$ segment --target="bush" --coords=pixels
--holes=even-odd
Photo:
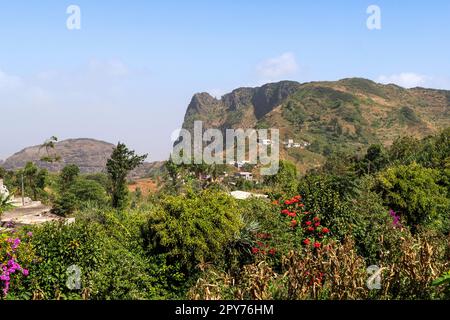
[[[446,188],[437,184],[440,179],[440,173],[437,169],[424,168],[416,163],[408,165],[400,165],[388,168],[377,175],[376,180],[375,190],[381,194],[385,204],[400,214],[414,230],[421,224],[435,225],[433,226],[444,231],[448,229],[448,223],[449,201]]]
[[[61,223],[49,223],[31,228],[32,236],[28,241],[32,250],[22,251],[19,261],[24,261],[23,267],[29,269],[29,276],[11,285],[10,299],[99,299],[103,300],[156,299],[178,298],[180,283],[183,279],[177,268],[176,263],[168,266],[163,256],[149,257],[142,246],[142,239],[139,232],[143,219],[142,215],[133,213],[128,216],[117,217],[116,213],[100,212],[87,215],[87,219],[79,216],[76,223],[68,225]],[[71,266],[77,266],[80,271],[80,287],[70,287]]]
[[[184,195],[176,196],[167,196],[161,201],[160,206],[151,216],[144,232],[151,253],[166,253],[170,261],[180,261],[184,267],[191,268],[200,263],[217,262],[223,257],[226,247],[234,238],[242,227],[242,221],[236,201],[226,194],[210,190],[206,190],[199,193],[188,192]]]
[[[30,276],[27,280],[27,285],[24,289],[28,294],[32,294],[35,299],[80,299],[84,290],[93,278],[95,272],[99,270],[106,263],[105,246],[101,236],[101,230],[97,224],[93,224],[77,223],[69,225],[65,225],[61,223],[48,223],[32,229],[33,234],[31,242],[34,248],[36,255],[35,263],[30,266]],[[81,269],[81,288],[76,290],[70,290],[66,284],[68,277],[68,268],[75,265]]]
[[[333,230],[333,236],[341,240],[350,235],[355,235],[363,232],[363,223],[360,215],[357,215],[352,212],[348,204],[340,194],[329,177],[322,175],[310,175],[301,180],[299,188],[299,193],[303,196],[305,204],[313,212],[320,214],[322,221]]]
[[[30,273],[29,269],[32,262],[35,257],[34,252],[29,240],[31,235],[17,234],[13,236],[13,234],[8,232],[9,233],[0,233],[0,300],[5,299],[12,299],[17,298],[26,299],[31,296],[26,294],[15,295],[14,292],[19,291],[27,281],[27,277],[29,277]]]
[[[77,178],[69,185],[65,191],[61,193],[55,201],[53,211],[55,213],[64,216],[70,214],[87,206],[88,205],[93,205],[103,207],[107,204],[108,198],[105,190],[98,182],[81,178]]]

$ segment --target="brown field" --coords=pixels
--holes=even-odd
[[[155,192],[157,190],[157,186],[155,182],[152,179],[148,178],[141,178],[143,179],[138,179],[134,181],[128,185],[128,188],[130,192],[135,192],[138,187],[141,191],[144,196],[148,195]]]

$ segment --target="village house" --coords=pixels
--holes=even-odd
[[[235,174],[235,177],[239,178],[243,178],[244,180],[251,181],[253,180],[253,176],[251,172],[239,172]]]
[[[294,140],[293,139],[289,139],[282,143],[284,144],[287,149],[292,148],[299,148],[303,149],[310,145],[310,143],[305,141],[299,142],[294,142]]]
[[[239,169],[240,169],[246,164],[250,164],[250,161],[243,160],[245,161],[238,161],[230,162],[229,164],[234,166]]]
[[[257,142],[262,145],[272,145],[272,143],[271,139],[258,139]]]

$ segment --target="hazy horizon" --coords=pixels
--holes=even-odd
[[[450,31],[445,25],[450,18],[450,3],[443,0],[429,1],[426,6],[416,3],[401,4],[384,1],[362,1],[301,3],[297,1],[260,1],[256,3],[209,2],[205,1],[152,3],[137,0],[126,4],[119,1],[49,1],[32,2],[19,0],[12,3],[3,3],[0,12],[0,120],[0,133],[3,137],[0,147],[0,159],[4,159],[26,147],[40,144],[52,135],[62,140],[70,138],[90,138],[113,143],[124,142],[139,153],[149,153],[148,161],[166,160],[171,147],[171,133],[181,126],[185,112],[193,94],[205,91],[218,97],[236,88],[286,80],[302,82],[331,81],[352,77],[366,78],[382,83],[392,83],[406,87],[425,87],[450,90],[450,43]],[[381,13],[381,30],[369,30],[366,25],[368,7],[373,4],[379,6]],[[80,7],[81,30],[69,30],[66,25],[68,7],[73,4]]]

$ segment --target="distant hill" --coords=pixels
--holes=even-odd
[[[24,167],[27,162],[33,162],[39,166],[53,172],[58,172],[65,166],[69,164],[73,164],[77,165],[82,173],[93,173],[104,172],[107,160],[110,156],[115,145],[110,143],[93,139],[82,138],[80,139],[71,139],[60,141],[55,144],[55,151],[57,155],[61,157],[60,161],[53,163],[44,162],[40,159],[47,155],[46,150],[40,146],[36,146],[28,147],[16,153],[4,161],[1,166],[8,170],[16,170]],[[163,165],[159,162],[154,162],[150,163],[145,163],[130,174],[131,178],[145,177],[150,175]]]
[[[254,88],[239,88],[217,99],[206,93],[195,94],[188,107],[184,119],[183,128],[192,129],[195,120],[203,120],[204,129],[217,128],[224,130],[230,128],[280,128],[280,138],[284,141],[289,139],[308,142],[312,144],[305,149],[294,148],[281,150],[281,156],[296,162],[300,169],[312,168],[323,164],[325,157],[335,150],[350,151],[364,150],[371,143],[391,144],[396,137],[403,135],[422,137],[432,134],[450,125],[450,91],[420,88],[406,89],[393,84],[385,85],[361,78],[351,78],[333,82],[321,82],[301,83],[289,81],[268,84]]]

